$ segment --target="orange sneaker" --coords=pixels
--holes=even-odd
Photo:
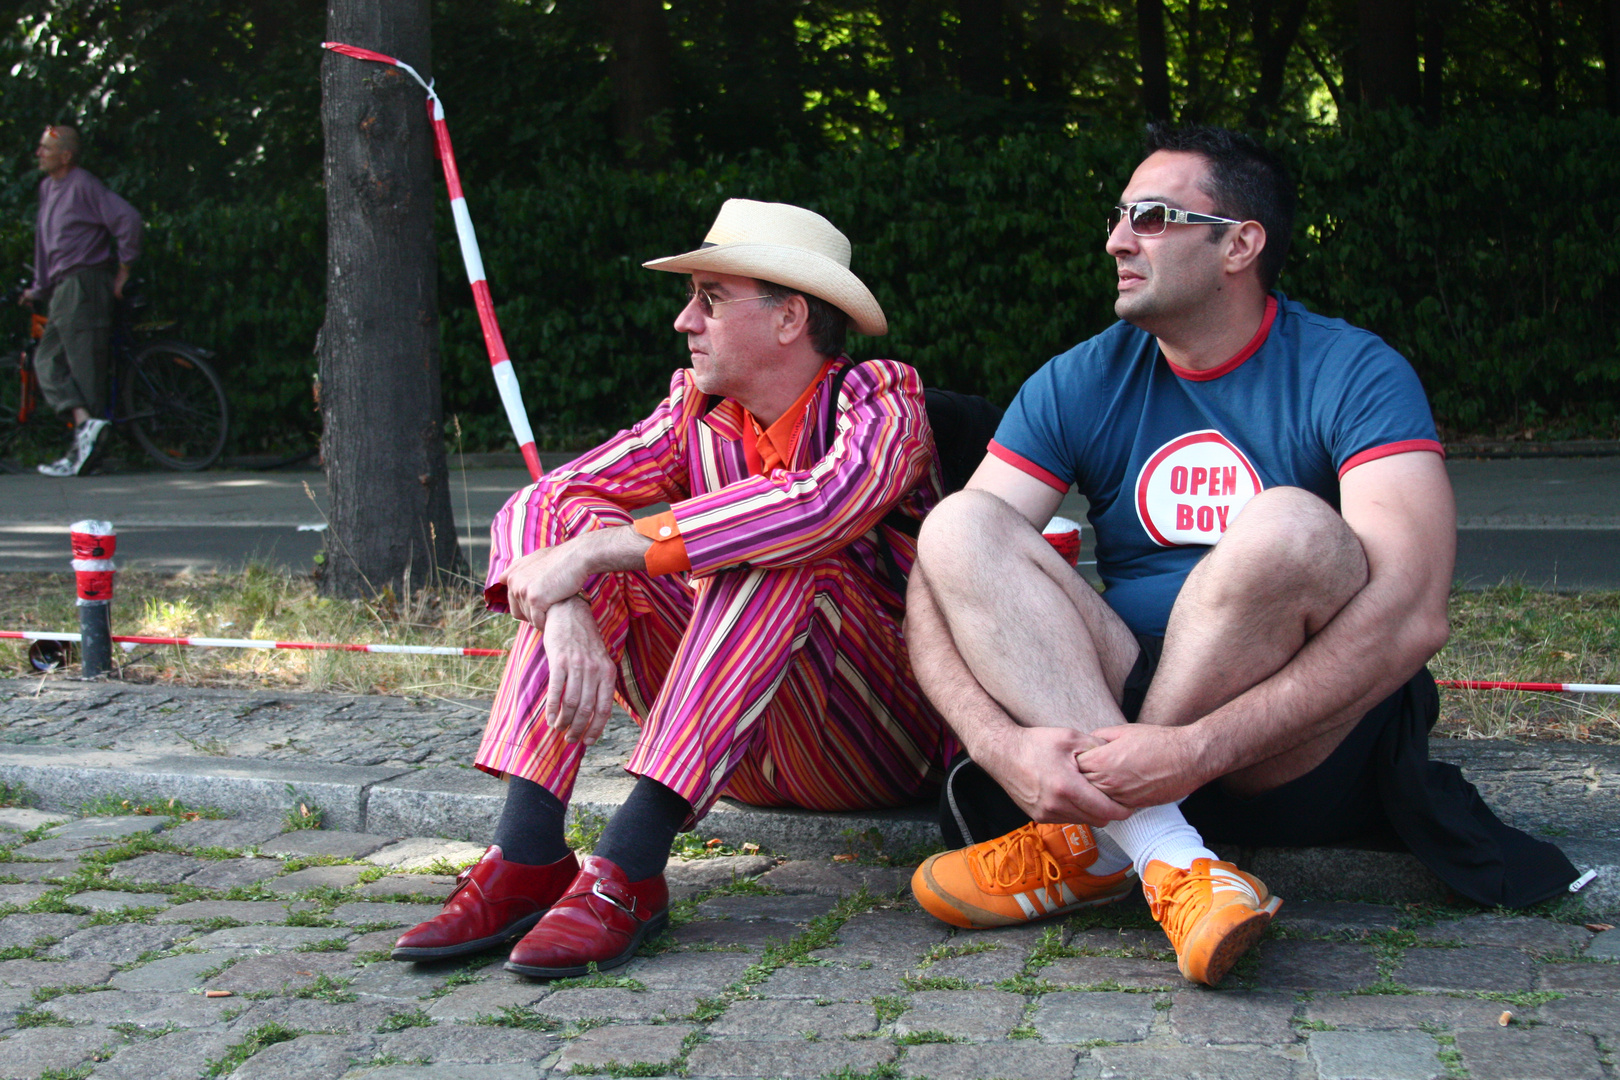
[[[1094,876],[1087,869],[1098,857],[1094,838],[1087,825],[1030,824],[996,839],[930,857],[913,873],[912,890],[919,903],[937,918],[962,928],[985,928],[1019,924],[1117,901],[1130,893],[1135,876],[1130,866],[1107,876]]]
[[[1187,871],[1153,859],[1143,873],[1143,890],[1151,909],[1175,949],[1181,973],[1190,980],[1215,987],[1240,957],[1261,937],[1281,903],[1258,878],[1241,871],[1229,862],[1198,858]]]

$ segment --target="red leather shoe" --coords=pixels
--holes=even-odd
[[[574,852],[549,865],[533,866],[505,861],[499,846],[491,846],[480,861],[458,875],[458,884],[440,914],[400,936],[390,956],[397,961],[439,960],[472,954],[505,943],[531,929],[564,892],[579,870]]]
[[[616,864],[598,856],[588,856],[567,891],[513,950],[504,969],[533,977],[556,978],[587,974],[592,964],[600,971],[626,964],[646,937],[660,932],[668,923],[669,895],[664,874],[631,884]]]

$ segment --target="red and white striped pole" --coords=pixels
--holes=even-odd
[[[1437,680],[1437,686],[1444,688],[1470,690],[1495,690],[1564,693],[1607,694],[1620,694],[1620,685],[1605,684],[1495,681],[1469,680]]]
[[[406,72],[424,88],[438,154],[444,174],[458,237],[496,384],[511,427],[532,479],[538,479],[543,472],[516,376],[497,320],[478,244],[462,188],[441,100],[430,83],[426,81],[409,64],[375,51],[337,42],[322,42],[322,48],[357,59],[393,65]]]
[[[77,590],[77,603],[81,627],[79,638],[83,675],[93,677],[106,673],[111,668],[110,605],[116,568],[113,558],[116,548],[116,534],[111,522],[88,519],[70,525],[70,539]]]

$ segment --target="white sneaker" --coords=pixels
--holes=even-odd
[[[100,435],[110,422],[103,419],[89,418],[75,428],[73,445],[68,455],[51,464],[38,466],[38,471],[45,476],[64,477],[78,475],[91,458]]]

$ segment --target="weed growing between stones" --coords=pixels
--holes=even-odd
[[[929,948],[919,963],[919,968],[925,969],[943,960],[997,951],[1002,947],[998,944],[985,941],[959,945],[949,942],[937,944]]]
[[[336,1004],[352,1002],[358,1000],[358,996],[349,989],[350,979],[336,979],[325,973],[319,973],[310,985],[293,992],[292,997],[320,1000]]]
[[[216,807],[191,807],[174,798],[164,799],[150,799],[135,793],[107,793],[82,802],[78,812],[84,816],[119,816],[140,815],[169,817],[176,823],[203,819],[217,820],[229,817],[228,813]]]
[[[40,1074],[39,1080],[87,1080],[92,1076],[94,1065],[88,1062],[70,1069],[47,1069]],[[105,1060],[97,1056],[96,1060]]]
[[[564,1026],[553,1018],[541,1014],[530,1008],[515,1006],[503,1006],[499,1014],[481,1014],[472,1022],[479,1025],[508,1027],[541,1032],[557,1032]]]
[[[203,1075],[209,1078],[226,1077],[243,1063],[264,1049],[274,1044],[298,1038],[305,1032],[273,1021],[256,1028],[242,1041],[229,1047],[220,1058],[206,1063]]]
[[[304,944],[297,947],[294,951],[299,952],[347,952],[347,940],[343,938],[330,938]]]
[[[324,823],[325,812],[306,798],[301,798],[293,784],[289,783],[285,785],[286,793],[293,803],[287,810],[283,818],[284,827],[288,830],[299,830],[320,829]]]
[[[894,1023],[912,1007],[907,999],[895,996],[876,996],[872,1000],[877,1022],[880,1027]]]
[[[72,1023],[47,1010],[38,1008],[30,1008],[20,1011],[17,1015],[14,1022],[18,1028],[30,1028],[48,1026],[56,1026],[71,1027]]]
[[[959,977],[941,977],[915,976],[908,974],[901,977],[901,983],[904,988],[913,992],[931,990],[970,990],[974,988],[968,981]]]
[[[863,1071],[850,1066],[843,1067],[836,1071],[825,1074],[820,1080],[901,1080],[903,1075],[899,1065],[893,1062],[879,1064],[868,1070]]]
[[[38,797],[33,793],[22,783],[14,783],[0,781],[0,807],[8,808],[23,807],[33,807],[38,805]]]
[[[436,1021],[425,1011],[419,1007],[409,1012],[397,1013],[390,1016],[381,1023],[378,1028],[378,1033],[388,1033],[400,1031],[415,1027],[431,1027],[436,1025]]]
[[[946,1043],[964,1043],[970,1041],[964,1037],[952,1036],[942,1031],[934,1030],[925,1030],[896,1036],[893,1040],[896,1045],[903,1046]]]
[[[583,976],[564,978],[551,981],[550,986],[554,989],[579,988],[600,988],[623,989],[635,992],[644,992],[647,988],[644,983],[633,978],[598,972],[596,962],[588,964],[588,973]]]
[[[603,1075],[615,1078],[658,1077],[669,1075],[673,1072],[672,1063],[668,1062],[653,1063],[647,1062],[636,1062],[626,1065],[613,1060],[601,1065],[589,1065],[582,1063],[577,1063],[572,1066],[568,1075]]]
[[[571,849],[581,852],[591,852],[599,840],[608,820],[605,816],[582,808],[574,807],[570,813],[565,832],[565,841]]]
[[[105,985],[92,986],[80,985],[39,987],[31,991],[31,997],[34,1002],[44,1004],[58,997],[71,994],[76,995],[105,992],[112,992],[115,988]]]

